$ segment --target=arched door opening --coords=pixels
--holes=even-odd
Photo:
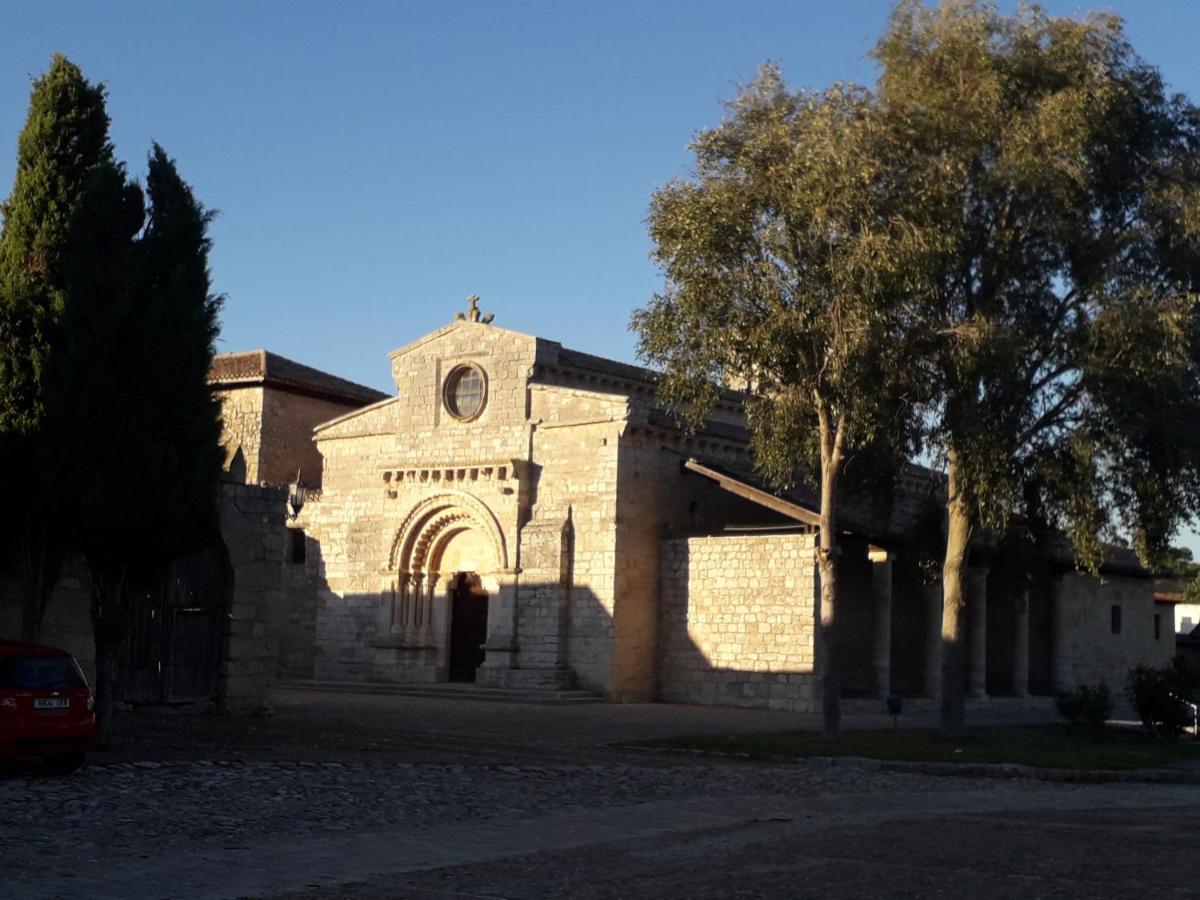
[[[472,572],[457,572],[450,586],[450,611],[451,615],[448,677],[450,681],[463,682],[475,682],[477,670],[482,663],[485,655],[483,648],[487,635],[489,595],[483,587],[479,576]]]

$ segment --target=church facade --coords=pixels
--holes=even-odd
[[[727,394],[700,430],[686,435],[656,400],[654,373],[494,326],[478,314],[473,299],[468,315],[390,354],[395,394],[322,423],[312,433],[321,461],[321,489],[310,493],[291,525],[305,577],[291,580],[281,627],[281,676],[322,682],[420,684],[458,681],[493,687],[557,690],[580,688],[620,701],[666,700],[812,711],[819,709],[813,670],[821,650],[816,633],[815,503],[804,491],[774,493],[755,481],[739,399]],[[1098,579],[1074,573],[1066,556],[1036,579],[1013,578],[998,555],[983,548],[972,561],[968,607],[968,690],[971,696],[1044,694],[1099,680],[1119,689],[1133,664],[1164,665],[1174,653],[1173,631],[1154,601],[1152,578],[1118,553]],[[839,663],[847,696],[933,695],[940,672],[941,590],[922,577],[911,550],[919,514],[903,504],[882,527],[848,523],[843,533]],[[927,480],[904,486],[910,497],[929,489]]]
[[[449,682],[547,693],[579,688],[616,701],[671,701],[818,711],[814,671],[824,650],[817,636],[816,496],[803,488],[773,492],[756,479],[739,395],[727,393],[698,432],[686,434],[657,402],[655,373],[491,325],[472,305],[468,314],[390,354],[395,391],[386,395],[264,351],[220,355],[209,378],[222,403],[228,469],[220,508],[229,582],[218,595],[169,604],[135,630],[130,646],[161,648],[162,657],[130,656],[130,668],[146,673],[135,702],[212,696],[228,708],[260,708],[277,677],[291,682],[428,686]],[[1044,547],[1033,568],[980,539],[968,572],[966,689],[972,698],[1025,698],[1103,681],[1119,691],[1133,665],[1165,666],[1175,652],[1173,609],[1155,600],[1154,581],[1125,550],[1111,552],[1098,578],[1075,573],[1066,545]],[[905,476],[884,522],[850,506],[841,511],[838,669],[848,698],[933,697],[940,687],[942,594],[920,540],[942,508],[940,481],[916,468]],[[71,650],[90,670],[91,638],[86,571],[72,563],[50,602],[43,639]],[[16,571],[0,571],[0,636],[20,633],[20,586]],[[190,671],[197,621],[211,622],[203,656],[220,667]]]

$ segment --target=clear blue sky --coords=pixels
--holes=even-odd
[[[56,2],[6,4],[0,38],[0,192],[7,193],[32,77],[46,70],[51,53],[61,51],[108,87],[115,145],[134,173],[142,172],[151,140],[164,145],[205,204],[218,210],[211,262],[216,289],[227,295],[220,350],[264,348],[387,391],[387,352],[449,321],[469,293],[479,293],[499,325],[552,338],[578,349],[632,362],[628,316],[659,287],[643,223],[654,187],[689,171],[688,139],[723,115],[721,106],[768,58],[778,61],[793,86],[821,87],[835,80],[872,81],[875,69],[866,55],[887,21],[889,0],[710,2],[352,2]],[[1124,16],[1135,48],[1161,68],[1172,87],[1200,99],[1200,69],[1195,58],[1200,6],[1196,0],[1124,0],[1104,5]],[[1085,3],[1048,2],[1051,12],[1070,14],[1089,8]]]

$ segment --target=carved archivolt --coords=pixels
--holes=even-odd
[[[425,570],[430,561],[430,550],[440,538],[447,536],[447,531],[456,532],[470,527],[481,533],[490,545],[498,568],[504,569],[509,567],[504,536],[495,517],[486,505],[471,495],[455,491],[441,494],[423,500],[412,509],[398,530],[389,554],[388,568],[393,571],[406,572],[420,572]]]

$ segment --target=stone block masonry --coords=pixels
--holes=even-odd
[[[666,540],[661,543],[659,629],[659,694],[664,701],[765,708],[802,712],[817,710],[814,676],[815,615],[819,594],[814,555],[815,538],[807,533],[745,536],[736,535]]]

